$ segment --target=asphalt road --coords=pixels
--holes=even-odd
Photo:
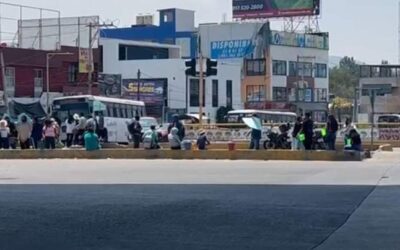
[[[315,249],[397,249],[400,244],[399,238],[400,188],[400,157],[385,157],[362,163],[259,162],[199,161],[47,161],[0,161],[0,249]]]

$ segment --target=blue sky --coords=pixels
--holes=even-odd
[[[398,25],[399,0],[322,0],[322,13],[320,21],[320,30],[330,32],[331,55],[338,56],[354,56],[357,60],[369,63],[380,63],[383,58],[391,63],[398,63],[399,48]],[[135,16],[140,13],[153,13],[162,8],[176,7],[195,10],[197,23],[210,22],[220,22],[225,13],[229,21],[231,17],[231,0],[134,0],[54,0],[11,0],[15,3],[57,9],[61,10],[63,16],[94,15],[100,15],[103,20],[118,20],[119,26],[125,26],[134,23]]]

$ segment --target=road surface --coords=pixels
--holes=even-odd
[[[356,163],[222,161],[150,161],[104,160],[99,161],[75,160],[0,161],[0,249],[211,249],[397,249],[400,244],[400,187],[400,153],[380,154],[377,159]]]

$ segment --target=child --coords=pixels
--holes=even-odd
[[[181,150],[181,141],[178,135],[179,129],[175,127],[174,126],[171,130],[170,135],[169,133],[168,138],[170,145],[171,149],[174,150]]]
[[[197,145],[199,150],[206,150],[206,146],[209,145],[210,145],[210,143],[206,135],[205,131],[201,131],[197,140]]]
[[[6,125],[8,125],[6,120],[1,120],[0,123],[0,149],[9,149],[9,140],[10,130],[8,126]]]

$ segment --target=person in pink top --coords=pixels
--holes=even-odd
[[[49,119],[45,121],[45,124],[43,128],[43,133],[44,145],[46,149],[55,149],[55,143],[57,135],[57,128],[54,124],[50,119]]]

